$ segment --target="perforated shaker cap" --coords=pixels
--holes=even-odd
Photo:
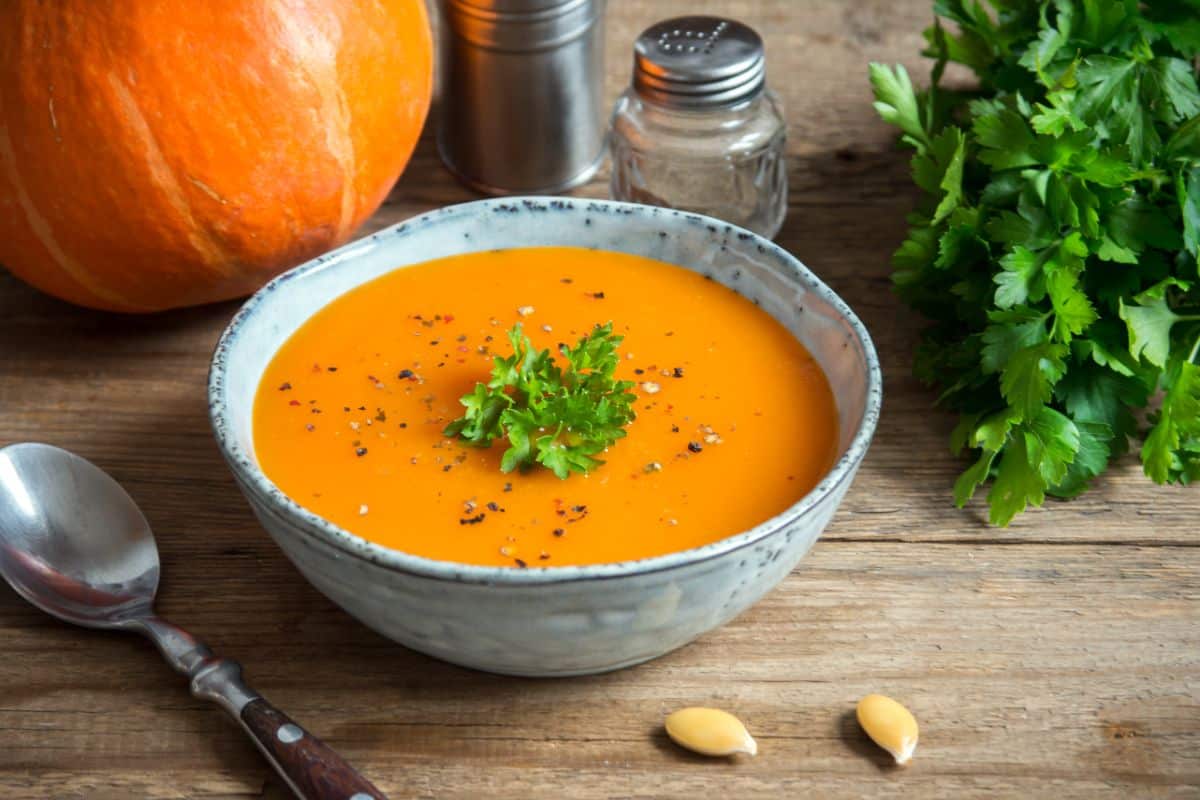
[[[733,105],[751,98],[762,91],[765,81],[765,57],[762,39],[753,29],[737,21],[715,17],[689,16],[662,21],[645,30],[635,42],[633,85],[638,94],[653,102],[670,107],[695,109]]]

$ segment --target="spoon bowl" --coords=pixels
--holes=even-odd
[[[0,569],[16,592],[43,611],[71,623],[96,628],[126,627],[129,621],[149,614],[159,581],[159,558],[152,531],[137,505],[115,480],[90,462],[70,452],[44,444],[24,443],[0,449]]]

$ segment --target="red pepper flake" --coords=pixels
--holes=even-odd
[[[314,431],[315,429],[315,425],[311,423],[309,423],[305,425],[305,429],[310,432]]]
[[[456,347],[456,351],[463,353],[468,353],[469,352],[469,348],[463,345],[460,345]]]
[[[365,456],[368,452],[367,448],[363,447],[357,447],[354,452],[355,452],[356,456],[361,457]]]
[[[446,314],[442,316],[443,323],[451,323],[455,319],[454,315],[450,314]]]
[[[598,292],[593,292],[590,296],[597,300],[601,299],[605,299],[605,293],[602,291],[596,291]]]
[[[664,335],[669,337],[674,335],[674,332],[672,331],[667,331]]]
[[[336,366],[330,366],[326,368],[328,372],[332,373],[336,373],[338,371],[338,367]]]
[[[321,409],[317,408],[312,408],[310,413],[316,414],[320,414],[322,413]]]
[[[279,386],[279,391],[288,391],[292,389],[292,385],[288,382],[284,382]]]
[[[573,283],[573,278],[568,277],[564,277],[560,279],[560,282],[565,284],[569,284]]]
[[[550,554],[543,550],[540,554],[539,557],[540,560],[546,560],[550,559]]]
[[[703,450],[703,446],[698,442],[690,441],[687,446],[688,450],[693,453],[699,453]]]
[[[343,406],[343,411],[347,413],[351,410],[349,406]]]
[[[292,406],[300,406],[302,405],[300,401],[293,399],[289,401],[289,405]]]

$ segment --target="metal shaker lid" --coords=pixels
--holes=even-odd
[[[691,16],[662,21],[645,30],[635,42],[633,85],[638,94],[650,101],[671,107],[696,109],[732,105],[749,99],[761,92],[765,83],[765,53],[762,39],[753,29],[737,21],[715,17]]]
[[[533,52],[556,48],[588,33],[602,16],[605,0],[442,0],[443,23],[451,31],[475,45],[487,49],[515,52]]]
[[[474,9],[485,12],[493,12],[499,14],[533,14],[543,12],[561,12],[567,10],[572,6],[581,4],[581,0],[450,0],[453,5]]]

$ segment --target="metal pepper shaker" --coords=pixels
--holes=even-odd
[[[603,63],[603,16],[606,0],[442,0],[440,63],[442,80],[440,121],[437,138],[440,156],[448,169],[469,186],[489,194],[561,192],[587,181],[597,171],[605,155],[606,110],[602,99]]]

